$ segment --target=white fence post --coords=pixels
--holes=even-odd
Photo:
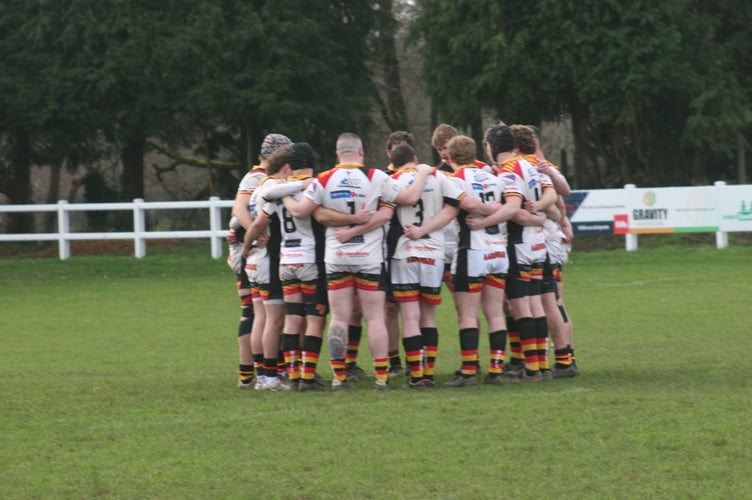
[[[222,246],[224,238],[221,236],[216,236],[221,230],[221,207],[219,204],[220,198],[216,196],[212,196],[208,199],[210,203],[209,208],[209,212],[210,230],[213,236],[210,238],[211,254],[214,259],[220,259],[222,256]]]
[[[68,212],[66,210],[67,200],[59,200],[58,203],[57,214],[58,218],[59,248],[59,258],[62,260],[67,260],[70,256],[70,240],[68,239],[70,227]]]
[[[145,212],[141,205],[144,201],[143,199],[139,198],[133,200],[133,216],[134,238],[134,254],[136,258],[142,258],[146,256],[146,240],[144,237],[146,227],[145,218]]]
[[[625,236],[625,247],[626,251],[636,251],[638,248],[638,238],[637,234],[627,233]],[[626,184],[624,187],[625,190],[636,189],[636,184]]]
[[[727,232],[719,231],[715,233],[716,245],[717,249],[722,249],[727,248],[729,243],[728,236]],[[722,194],[723,188],[727,185],[725,181],[716,181],[714,185],[716,189],[716,198],[719,205]]]

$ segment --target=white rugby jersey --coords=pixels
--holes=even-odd
[[[530,200],[536,201],[540,199],[544,189],[553,189],[552,182],[548,176],[538,171],[531,163],[520,156],[516,156],[504,162],[501,166],[498,175],[504,181],[505,197],[521,197],[523,209],[525,201]],[[522,226],[512,221],[508,221],[509,243],[525,243],[538,244],[545,241],[545,234],[542,226]]]
[[[252,194],[249,201],[249,211],[253,220],[261,216],[273,217],[276,213],[275,209],[270,214],[262,213],[266,203],[263,198],[264,192],[280,182],[279,178],[272,176],[264,176],[259,182],[257,187]],[[263,234],[270,235],[270,240],[264,248],[257,248],[253,255],[254,260],[260,259],[272,253],[278,253],[279,241],[273,241],[274,235],[279,233],[275,230],[271,230],[269,225]]]
[[[459,226],[456,219],[454,219],[442,229],[445,241],[444,248],[444,258],[446,263],[451,263],[454,256],[457,245],[457,241],[459,229]],[[441,165],[437,169],[438,172],[448,178],[452,178],[453,172],[450,166],[446,171]]]
[[[281,235],[280,256],[280,264],[290,264],[317,263],[317,238],[319,246],[323,244],[323,238],[318,238],[318,233],[321,233],[321,226],[310,216],[302,219],[294,218],[286,209],[281,199],[273,201],[266,202],[263,209],[264,213],[270,216],[274,213],[278,214]],[[294,176],[288,177],[287,181],[300,181],[310,178],[310,176]],[[291,195],[297,202],[304,195],[301,190]]]
[[[402,260],[408,257],[417,257],[437,259],[445,259],[445,237],[443,228],[428,234],[418,240],[411,240],[404,235],[403,226],[410,225],[421,226],[436,215],[442,208],[445,202],[457,207],[460,201],[466,194],[442,172],[436,170],[428,176],[425,187],[418,203],[413,206],[397,206],[395,213],[399,224],[395,224],[394,218],[388,236],[389,255],[394,259]],[[418,171],[414,168],[408,168],[397,171],[392,177],[401,188],[408,188],[414,181]]]
[[[243,177],[240,182],[237,190],[237,194],[245,194],[252,195],[262,178],[266,176],[265,170],[263,167],[256,165],[248,172]],[[231,216],[228,227],[236,230],[241,229],[240,224],[236,216]]]
[[[315,181],[305,190],[304,195],[316,204],[345,213],[354,214],[363,205],[374,213],[378,209],[380,200],[387,203],[392,203],[398,194],[400,189],[396,182],[390,178],[388,174],[378,169],[368,168],[361,164],[338,164],[333,168],[318,175]],[[332,264],[351,265],[369,265],[383,262],[383,228],[378,228],[343,244],[336,239],[335,228],[326,227],[326,241],[325,262]]]
[[[471,164],[462,166],[453,174],[452,179],[464,192],[483,203],[491,203],[495,201],[501,203],[504,192],[504,187],[500,179],[488,170],[479,168]],[[470,230],[465,221],[468,212],[461,211],[458,217],[458,222],[460,227],[457,248],[462,249],[466,248],[484,251],[500,251],[505,249],[507,237],[506,222],[476,230]]]

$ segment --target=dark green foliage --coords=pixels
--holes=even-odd
[[[285,0],[247,2],[238,0],[208,2],[200,0],[149,2],[70,0],[3,1],[0,22],[0,156],[0,191],[10,194],[14,202],[30,202],[30,187],[10,180],[29,177],[30,164],[77,167],[115,156],[121,160],[120,199],[143,197],[144,155],[154,143],[168,152],[180,151],[201,159],[211,172],[207,194],[233,195],[239,177],[254,162],[263,136],[270,131],[284,132],[296,140],[306,140],[319,149],[329,149],[336,135],[346,130],[365,131],[372,92],[367,66],[368,42],[373,16],[370,2],[318,1],[301,2]],[[239,165],[235,179],[215,167],[219,163]],[[176,154],[175,165],[185,161]],[[23,150],[25,136],[29,147]]]
[[[429,84],[428,89],[445,119],[465,126],[479,105],[491,110],[507,122],[530,123],[570,116],[575,143],[576,182],[581,187],[602,187],[634,182],[645,185],[707,183],[734,175],[730,167],[740,134],[748,134],[752,122],[750,74],[752,31],[752,10],[747,1],[711,3],[682,0],[655,3],[648,1],[624,2],[593,0],[574,2],[551,0],[520,2],[424,0],[420,17],[413,27],[413,37],[422,41]]]

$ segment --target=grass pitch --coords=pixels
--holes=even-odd
[[[440,387],[459,363],[456,322],[449,302],[440,307],[439,387],[418,393],[398,388],[376,393],[368,386],[340,393],[262,393],[236,390],[238,304],[232,275],[223,262],[208,259],[205,250],[188,247],[138,260],[128,257],[75,257],[63,263],[55,259],[6,259],[0,261],[0,498],[89,498],[93,497],[160,498],[427,498],[571,497],[594,498],[740,498],[752,496],[751,366],[752,338],[750,314],[752,249],[748,244],[718,251],[709,244],[643,249],[631,254],[621,250],[574,253],[565,271],[565,301],[574,323],[577,358],[582,374],[575,379],[509,387],[482,386],[460,389]],[[481,336],[481,360],[486,370],[487,339]],[[361,365],[370,366],[364,338]],[[319,371],[328,375],[325,353]]]

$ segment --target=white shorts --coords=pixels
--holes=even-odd
[[[545,262],[547,251],[547,246],[545,242],[541,242],[539,243],[517,243],[513,246],[515,247],[516,262],[521,265],[532,266],[536,264],[540,265]]]
[[[410,257],[406,259],[395,259],[391,261],[390,272],[390,279],[394,300],[398,302],[408,302],[420,299],[428,303],[438,305],[441,301],[440,292],[444,270],[444,259],[433,259],[417,257]]]
[[[557,240],[546,241],[547,249],[550,263],[552,264],[565,265],[568,261],[568,256],[571,250],[571,244],[562,242]]]
[[[509,269],[509,261],[506,251],[501,250],[488,252],[480,250],[461,249],[457,251],[453,260],[451,269],[453,290],[459,292],[468,292],[477,293],[481,292],[484,285],[504,289],[506,277]]]

